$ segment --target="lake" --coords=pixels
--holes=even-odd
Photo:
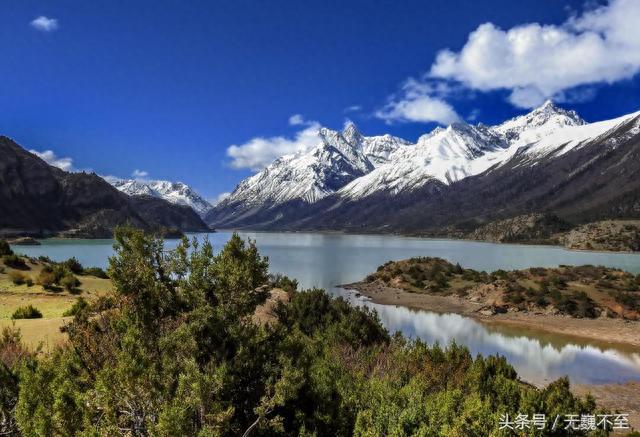
[[[331,294],[345,297],[355,304],[366,305],[376,309],[383,323],[391,332],[400,331],[406,336],[444,345],[453,341],[468,347],[473,354],[499,354],[506,357],[523,379],[540,385],[567,374],[572,382],[594,384],[640,380],[640,351],[555,335],[503,327],[486,326],[472,319],[454,314],[441,314],[398,307],[377,305],[336,286],[360,280],[386,261],[419,256],[437,256],[469,268],[488,271],[557,266],[561,264],[573,265],[592,264],[619,268],[635,273],[640,273],[640,254],[606,253],[569,251],[559,247],[527,245],[510,245],[456,240],[415,238],[395,236],[327,234],[321,233],[276,233],[240,232],[241,237],[255,239],[262,255],[269,256],[271,273],[280,272],[297,279],[303,288],[317,287],[326,289]],[[85,266],[106,267],[112,251],[112,240],[74,240],[48,239],[40,246],[18,246],[15,250],[30,256],[46,255],[55,260],[64,260],[74,256]],[[206,235],[198,233],[197,238],[208,238],[218,250],[230,237],[230,232],[222,231]],[[168,248],[176,247],[177,241],[171,240],[166,242]]]

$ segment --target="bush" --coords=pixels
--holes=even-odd
[[[79,297],[76,301],[72,306],[72,307],[63,313],[64,318],[65,317],[74,316],[78,314],[89,307],[89,304],[83,297]]]
[[[25,270],[30,268],[26,265],[26,264],[22,258],[14,254],[10,254],[12,255],[7,255],[3,256],[3,261],[6,266],[17,269],[21,269]]]
[[[108,279],[108,276],[106,272],[102,269],[98,267],[91,267],[83,270],[82,274],[84,275],[93,276],[97,278],[106,279]]]
[[[48,265],[43,268],[43,272],[51,273],[55,279],[54,278],[54,283],[59,284],[63,277],[73,274],[62,264],[55,264],[53,265]]]
[[[58,283],[68,291],[72,291],[80,285],[82,283],[72,274],[66,274]]]
[[[617,302],[623,306],[632,310],[640,310],[640,297],[630,293],[616,293],[615,298]]]
[[[279,273],[274,275],[270,275],[269,282],[270,280],[270,286],[274,288],[279,288],[285,291],[290,293],[296,291],[298,286],[298,282],[296,279],[292,279]]]
[[[51,289],[56,282],[56,278],[54,273],[51,270],[43,269],[40,273],[37,279],[38,284],[40,284],[43,288],[47,289]]]
[[[567,285],[566,281],[563,277],[554,275],[555,276],[550,277],[549,280],[550,284],[554,286],[559,289],[566,289]]]
[[[13,255],[13,252],[10,247],[6,240],[2,239],[0,239],[0,256],[11,255]]]
[[[16,309],[12,316],[12,319],[31,319],[42,318],[42,313],[36,308],[30,305]]]
[[[9,277],[13,284],[17,285],[21,285],[26,283],[27,281],[27,277],[24,273],[16,271],[13,271],[9,273]]]
[[[72,257],[62,263],[68,270],[75,274],[80,274],[84,271],[82,264],[74,257]]]

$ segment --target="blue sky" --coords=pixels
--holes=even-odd
[[[308,142],[308,132],[319,124],[339,129],[348,117],[366,134],[390,133],[413,140],[439,123],[461,120],[490,124],[518,114],[549,96],[589,120],[605,119],[640,109],[640,45],[638,0],[590,1],[530,0],[456,1],[199,1],[168,1],[4,0],[0,6],[0,131],[31,150],[50,150],[77,169],[91,169],[100,174],[130,177],[137,170],[142,177],[185,181],[209,198],[228,191],[280,150],[289,150],[295,137]]]

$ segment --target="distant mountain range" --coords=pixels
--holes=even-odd
[[[109,236],[116,225],[127,222],[143,228],[170,228],[185,231],[204,231],[210,227],[274,230],[338,230],[354,232],[390,232],[473,237],[472,231],[482,228],[496,234],[501,223],[530,223],[531,218],[504,222],[499,221],[533,214],[537,217],[557,217],[534,222],[574,225],[610,218],[640,218],[640,111],[607,121],[587,123],[573,111],[563,110],[549,101],[529,113],[492,126],[456,123],[421,136],[415,143],[391,135],[363,136],[352,122],[341,131],[320,128],[316,147],[281,157],[261,171],[242,181],[228,198],[213,206],[186,184],[179,182],[117,179],[84,173],[68,173],[52,166],[6,137],[0,137],[0,235],[62,235],[86,237]],[[496,221],[497,226],[483,227]]]
[[[59,235],[90,238],[111,236],[114,226],[127,223],[145,229],[158,229],[164,232],[185,231],[205,231],[210,229],[190,207],[175,205],[157,197],[146,195],[130,196],[116,189],[96,174],[83,172],[69,173],[48,164],[37,156],[25,150],[8,137],[0,136],[0,235],[20,235],[43,236]]]
[[[191,208],[202,217],[212,210],[213,206],[194,190],[187,185],[181,182],[174,182],[159,180],[120,179],[108,176],[103,178],[119,190],[129,195],[134,196],[145,195],[162,199],[174,204],[187,206]]]
[[[587,123],[574,112],[560,108],[548,101],[528,114],[513,118],[495,126],[456,123],[444,128],[437,128],[414,143],[388,135],[369,137],[362,135],[352,122],[341,132],[321,128],[318,134],[318,145],[309,150],[281,157],[257,174],[242,181],[231,195],[206,214],[205,221],[217,227],[286,230],[338,230],[376,232],[439,233],[446,229],[472,230],[488,222],[533,213],[555,214],[572,224],[607,218],[640,218],[640,112],[598,123]]]

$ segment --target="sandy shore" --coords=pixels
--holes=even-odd
[[[640,382],[633,381],[622,384],[590,385],[572,385],[571,390],[576,395],[583,396],[590,393],[596,400],[599,405],[612,411],[616,411],[629,414],[629,422],[632,428],[636,430],[640,429]]]
[[[350,289],[370,298],[375,303],[386,305],[396,305],[416,309],[444,313],[455,313],[475,319],[486,324],[497,324],[562,335],[579,339],[587,339],[602,345],[609,344],[629,347],[640,350],[640,322],[609,318],[587,319],[582,319],[561,315],[536,314],[520,312],[511,312],[491,315],[479,312],[485,305],[454,296],[441,296],[408,292],[401,289],[383,286],[376,282],[372,283],[359,282],[341,286]]]

